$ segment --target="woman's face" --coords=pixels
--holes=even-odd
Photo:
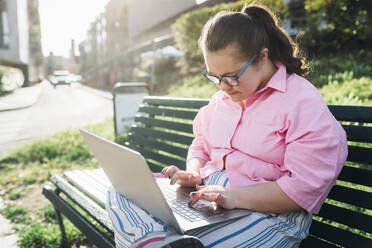
[[[246,60],[242,60],[237,54],[239,54],[239,50],[235,46],[231,45],[225,48],[215,52],[204,51],[204,57],[208,72],[213,75],[220,77],[225,76],[236,76],[241,71],[251,58],[247,58]],[[233,87],[229,85],[222,81],[219,87],[223,91],[230,97],[232,101],[236,102],[240,102],[245,100],[256,92],[260,89],[264,87],[263,76],[262,63],[253,63],[249,65],[249,66],[240,77],[238,80],[240,85]],[[254,62],[259,59],[259,54],[257,54]]]

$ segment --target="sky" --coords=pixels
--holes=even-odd
[[[88,29],[90,25],[100,13],[104,12],[104,7],[108,2],[110,0],[39,0],[39,9],[41,26],[42,44],[43,53],[46,57],[51,50],[56,55],[68,56],[71,45],[71,39],[75,39],[75,44],[77,45],[82,41],[86,39]]]

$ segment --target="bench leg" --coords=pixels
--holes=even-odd
[[[68,248],[71,246],[69,246],[65,231],[65,230],[62,217],[60,211],[56,208],[54,207],[56,215],[57,220],[60,228],[62,239],[62,248]],[[58,195],[60,193],[59,190],[57,190],[54,192]]]
[[[99,248],[115,248],[115,242],[98,228],[87,219],[83,216],[67,202],[56,194],[60,192],[58,192],[50,189],[50,187],[44,186],[43,189],[43,195],[52,202],[55,208],[59,211],[61,215],[63,215],[68,219],[85,235],[92,244]],[[61,217],[59,222],[63,225]]]

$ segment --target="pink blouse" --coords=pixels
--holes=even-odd
[[[208,161],[200,171],[202,179],[217,171],[226,170],[229,180],[230,187],[238,187],[252,185],[272,181],[276,181],[282,190],[294,201],[309,212],[318,213],[321,206],[333,185],[342,168],[347,156],[347,144],[345,131],[330,112],[322,97],[313,85],[297,74],[287,74],[285,65],[277,64],[278,69],[266,86],[247,99],[247,106],[243,109],[239,103],[234,102],[222,91],[217,92],[211,99],[209,104],[201,109],[195,118],[193,126],[195,137],[189,149],[188,158],[198,157]]]

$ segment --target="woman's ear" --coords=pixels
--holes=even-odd
[[[263,66],[268,60],[269,59],[268,54],[269,51],[268,48],[263,48],[260,52],[258,56],[259,58],[258,64],[261,66]]]

